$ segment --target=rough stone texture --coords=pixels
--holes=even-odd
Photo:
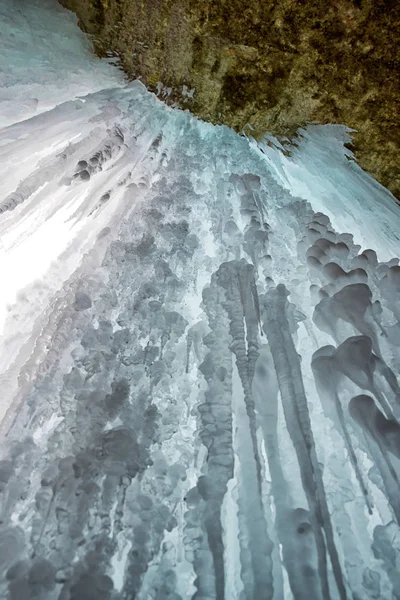
[[[298,127],[308,122],[343,123],[356,130],[353,149],[360,164],[400,198],[399,153],[400,2],[396,0],[297,0],[248,0],[244,3],[240,0],[59,0],[78,14],[82,28],[93,36],[96,51],[102,56],[109,50],[120,58],[122,68],[133,78],[140,77],[149,88],[156,91],[159,81],[172,90],[167,100],[188,108],[203,119],[225,124],[259,138],[266,131],[279,136],[293,136]],[[189,92],[194,89],[193,99]]]

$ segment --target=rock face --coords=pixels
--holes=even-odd
[[[313,2],[305,0],[247,0],[246,4],[239,0],[60,0],[63,5],[77,13],[82,28],[92,35],[96,51],[100,55],[111,52],[117,55],[125,72],[133,78],[139,77],[151,90],[160,92],[159,82],[165,85],[160,96],[169,94],[167,99],[214,123],[223,123],[257,137],[268,131],[277,136],[293,136],[299,126],[308,122],[343,123],[358,131],[354,135],[354,152],[360,164],[400,198],[400,179],[398,166],[399,146],[400,87],[398,75],[400,67],[400,4],[397,0],[317,0]]]

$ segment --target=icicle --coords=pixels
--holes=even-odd
[[[347,426],[342,405],[339,397],[338,388],[339,378],[337,372],[337,368],[334,361],[334,348],[329,346],[321,348],[313,355],[312,362],[312,367],[317,386],[324,410],[329,417],[331,417],[343,435],[348,453],[366,503],[369,513],[372,514],[372,506],[354,450]],[[324,396],[326,399],[324,403]]]
[[[336,547],[319,464],[316,455],[305,393],[303,386],[299,358],[294,346],[290,332],[286,314],[287,298],[288,293],[283,285],[279,285],[276,289],[268,292],[264,298],[263,307],[263,327],[270,345],[282,399],[287,427],[292,439],[299,463],[304,490],[308,500],[311,513],[311,522],[317,545],[319,573],[324,598],[330,598],[326,553],[323,530],[326,536],[328,549],[331,560],[337,588],[342,599],[347,598],[346,588],[344,583]]]
[[[218,292],[212,287],[203,293],[203,300],[212,333],[205,336],[202,341],[209,350],[199,368],[207,383],[208,388],[204,396],[204,401],[199,407],[202,424],[199,437],[208,450],[206,472],[198,481],[196,490],[204,507],[199,521],[203,525],[213,559],[215,591],[211,597],[221,600],[225,599],[225,581],[224,548],[221,519],[221,509],[228,482],[233,476],[234,461],[232,443],[232,366],[226,331],[226,316],[218,301]],[[199,593],[201,598],[201,575],[199,571]]]
[[[349,404],[349,413],[366,434],[367,448],[382,478],[384,488],[398,523],[400,523],[400,503],[399,499],[400,487],[400,482],[399,475],[391,462],[388,450],[398,456],[398,450],[395,444],[391,449],[391,441],[390,436],[386,436],[384,432],[392,429],[398,437],[400,426],[395,422],[391,422],[386,420],[376,407],[372,398],[365,395],[360,395],[352,398]]]
[[[279,450],[278,419],[278,383],[275,375],[272,357],[268,346],[264,346],[261,350],[257,362],[253,385],[253,392],[263,431],[266,451],[271,477],[271,487],[276,513],[276,525],[279,541],[282,545],[282,555],[284,565],[288,573],[291,590],[296,600],[322,600],[322,590],[317,572],[318,568],[317,552],[314,536],[307,511],[299,508],[293,509],[295,500],[290,490],[290,483],[285,479]]]

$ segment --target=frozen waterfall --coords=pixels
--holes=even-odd
[[[400,597],[400,271],[400,211],[391,195],[358,167],[344,144],[350,137],[343,126],[312,126],[302,132],[290,154],[271,138],[258,143],[165,106],[138,82],[126,83],[117,68],[95,58],[73,15],[51,0],[0,0],[0,391],[0,598],[15,600],[389,600]]]

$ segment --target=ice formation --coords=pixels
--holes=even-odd
[[[340,127],[309,127],[287,157],[275,139],[256,144],[226,128],[203,124],[187,113],[166,108],[138,82],[126,84],[117,70],[92,57],[72,15],[49,0],[33,0],[22,9],[18,0],[0,2],[4,78],[0,94],[2,125],[0,132],[0,262],[2,281],[0,312],[1,457],[0,466],[0,597],[12,600],[114,600],[121,599],[156,600],[355,600],[400,598],[400,386],[400,266],[400,212],[390,194],[359,169],[343,146],[348,134]]]

